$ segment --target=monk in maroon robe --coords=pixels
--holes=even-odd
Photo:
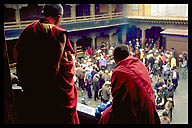
[[[69,40],[66,30],[59,27],[63,13],[63,7],[59,4],[54,4],[50,5],[45,5],[44,8],[43,13],[45,17],[41,17],[40,20],[33,23],[27,26],[22,32],[15,47],[15,55],[17,63],[17,74],[19,81],[20,86],[22,86],[23,90],[22,102],[20,107],[22,108],[20,112],[18,112],[19,123],[60,123],[79,124],[79,120],[76,109],[77,103],[77,90],[74,83],[73,79],[74,73],[74,66],[72,57],[72,53],[74,53],[74,51]]]
[[[123,45],[119,45],[121,46],[117,46],[114,50],[114,59],[117,65],[114,69],[112,76],[111,83],[112,87],[111,91],[113,96],[112,105],[106,109],[102,115],[100,121],[99,119],[99,124],[160,124],[160,121],[158,115],[156,111],[154,94],[150,80],[149,74],[146,67],[144,66],[140,60],[134,57],[130,56],[128,50],[127,46]]]

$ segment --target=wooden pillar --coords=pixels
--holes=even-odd
[[[91,34],[92,42],[92,47],[94,53],[95,51],[95,41],[96,37],[95,33],[93,33]]]
[[[109,11],[108,9],[109,12],[108,13],[110,14],[110,18],[112,18],[112,6],[113,5],[109,4]]]
[[[146,34],[145,30],[147,30],[145,28],[141,28],[142,32],[142,39],[141,40],[142,48],[144,48],[145,38],[146,38]]]
[[[95,16],[95,4],[90,4],[90,14],[93,19]]]
[[[70,4],[71,8],[71,17],[75,22],[76,20],[76,4]]]
[[[76,50],[78,38],[71,38],[72,42],[73,40],[74,46],[73,45],[75,53],[76,55],[77,48]]]
[[[19,25],[20,29],[21,28],[20,17],[20,13],[19,6],[20,5],[16,4],[16,9],[15,13],[16,19],[16,24]]]
[[[113,33],[111,33],[113,32],[109,33],[109,49],[112,45],[112,37]]]
[[[126,29],[124,29],[122,33],[122,44],[126,43]]]

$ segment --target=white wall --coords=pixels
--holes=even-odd
[[[151,4],[150,11],[150,16],[181,16],[188,17],[188,4]]]

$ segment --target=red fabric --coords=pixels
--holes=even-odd
[[[150,80],[149,74],[146,67],[144,66],[140,60],[134,57],[129,56],[125,59],[119,62],[115,68],[114,69],[112,76],[112,91],[112,97],[113,95],[112,105],[107,109],[106,109],[102,115],[101,119],[99,120],[99,124],[118,123],[116,124],[123,123],[132,124],[147,123],[151,124],[160,123],[160,121],[158,115],[156,111],[154,94]]]
[[[89,56],[92,54],[93,54],[93,52],[92,48],[89,48],[89,49],[85,51],[85,54]]]
[[[74,83],[73,79],[74,73],[74,69],[73,60],[71,55],[74,51],[71,45],[69,38],[67,36],[67,41],[65,45],[65,49],[62,45],[65,43],[62,43],[63,39],[63,34],[67,35],[67,31],[61,28],[54,25],[52,20],[46,17],[42,17],[40,20],[29,25],[23,30],[17,43],[15,47],[15,52],[17,63],[17,74],[19,78],[20,82],[24,89],[24,93],[30,97],[25,96],[28,107],[34,106],[37,107],[36,111],[29,114],[30,115],[34,115],[37,121],[39,120],[43,120],[42,118],[46,118],[44,121],[47,123],[51,123],[55,117],[55,122],[63,123],[67,123],[80,124],[76,109],[77,103],[77,90]],[[42,23],[49,24],[48,32],[44,27]],[[59,51],[64,48],[64,52],[63,54]],[[45,110],[45,113],[41,112]],[[35,109],[34,107],[30,109]],[[28,114],[28,111],[25,113]],[[50,120],[50,122],[46,121]]]

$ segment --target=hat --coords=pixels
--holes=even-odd
[[[168,116],[168,114],[165,110],[165,113],[164,111],[162,115],[164,116]]]
[[[171,98],[166,99],[169,101],[173,101],[173,99]]]
[[[89,73],[88,78],[93,76],[90,74]]]
[[[83,101],[87,100],[83,97],[79,100]]]
[[[106,81],[105,84],[106,86],[106,84],[110,85],[112,83],[110,81]]]

